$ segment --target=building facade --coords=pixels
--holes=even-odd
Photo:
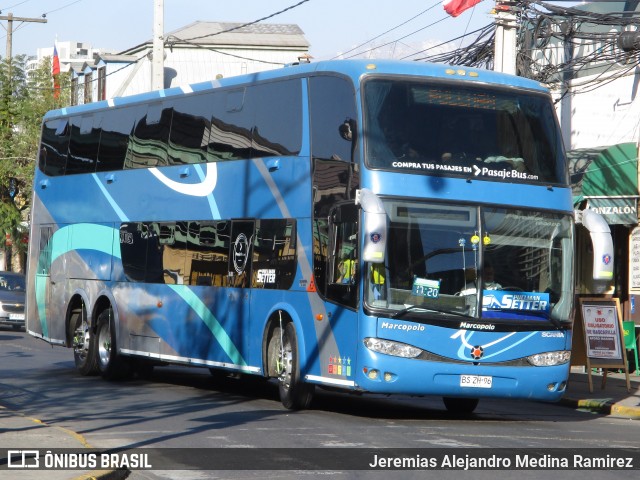
[[[236,23],[198,21],[165,35],[163,67],[164,88],[168,88],[226,77],[272,69],[308,59],[309,44],[300,28],[291,24],[258,24],[248,26]],[[80,104],[150,91],[153,59],[153,44],[151,40],[118,53],[107,52],[92,48],[86,44],[76,44],[86,46],[81,51],[72,53],[75,42],[60,42],[56,43],[63,73],[67,71],[71,75],[72,85],[69,104]],[[37,51],[39,58],[53,55],[53,47]]]

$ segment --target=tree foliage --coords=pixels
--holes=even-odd
[[[38,149],[42,118],[47,111],[58,106],[61,100],[54,98],[50,59],[44,61],[35,69],[27,73],[27,58],[23,54],[9,59],[1,59],[0,64],[0,235],[11,241],[14,260],[22,258],[27,245],[25,241],[28,229],[26,223],[31,201],[31,190]],[[19,270],[25,268],[20,260],[13,267]]]

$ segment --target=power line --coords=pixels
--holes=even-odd
[[[6,16],[0,16],[0,20],[7,20],[7,26],[6,30],[7,32],[6,53],[6,57],[9,61],[12,57],[13,31],[13,22],[16,21],[25,23],[26,22],[46,23],[48,21],[46,19],[34,18],[18,17],[14,17],[12,13],[10,13]]]
[[[437,1],[435,4],[410,18],[407,20],[374,37],[364,42],[359,45],[348,50],[331,59],[336,59],[343,55],[347,54],[381,37],[394,30],[403,26],[431,10],[436,6],[440,5],[440,1]]]
[[[44,19],[48,14],[56,12],[64,9],[80,2],[84,0],[76,0],[74,1],[62,6],[44,13],[42,15]]]
[[[226,33],[255,24],[274,17],[308,2],[309,0],[302,0],[296,4],[274,13],[251,22],[247,23],[222,31],[187,39],[181,39],[178,37],[172,36],[177,40],[196,47],[201,48],[221,54],[231,56],[235,58],[262,63],[282,66],[284,63],[272,62],[258,59],[254,59],[222,51],[195,43],[190,40],[194,40]],[[124,69],[134,65],[146,58],[147,54],[144,54],[130,63],[121,67],[120,68],[109,73],[105,76],[110,76]],[[77,0],[71,3],[52,11],[56,11],[82,1],[83,0]],[[99,79],[92,79],[91,83],[95,82]]]
[[[191,42],[191,41],[209,37],[219,35],[241,29],[245,27],[253,25],[281,14],[296,8],[305,3],[309,2],[311,0],[303,0],[295,4],[290,6],[284,9],[248,23],[243,24],[221,31],[190,38],[186,39],[181,39],[181,41],[186,42]]]
[[[522,69],[521,74],[549,84],[572,83],[572,87],[582,87],[581,91],[573,93],[588,93],[624,75],[638,64],[637,52],[624,52],[618,44],[621,33],[630,27],[640,28],[640,12],[635,10],[631,11],[599,13],[571,7],[564,7],[543,2],[524,0],[521,4],[518,55]],[[564,57],[567,48],[587,51],[582,56],[574,57],[570,52],[568,57],[555,59],[554,56],[562,52]],[[577,85],[575,81],[579,74],[588,75],[590,70],[601,73]],[[620,62],[624,64],[616,67]]]
[[[9,10],[21,5],[30,1],[32,0],[25,0],[23,1],[18,3],[7,7],[3,7],[4,10]],[[1,9],[0,12],[1,14]]]
[[[217,49],[213,47],[209,47],[201,44],[191,42],[187,40],[182,39],[173,35],[172,37],[179,41],[191,46],[194,47],[206,50],[223,55],[229,56],[243,60],[252,61],[257,63],[261,63],[282,66],[286,64],[279,62],[274,62],[242,56],[228,52],[224,52]],[[176,43],[171,41],[170,48],[174,44]]]
[[[407,59],[411,57],[448,44],[471,35],[478,33],[478,38],[484,36],[487,31],[494,28],[492,23],[480,28],[465,34],[455,37],[451,39],[429,47],[402,58],[403,59]],[[416,58],[415,61],[428,60],[432,57],[427,57]],[[473,43],[477,42],[477,38],[475,42]]]
[[[67,4],[44,13],[40,16],[44,19],[46,19],[47,15],[51,13],[57,12],[78,3],[84,0],[76,0]],[[22,23],[14,29],[14,32],[18,31],[27,26],[31,24],[28,23]],[[14,5],[10,7],[5,7],[5,10],[21,5],[31,0],[25,0],[21,2]],[[0,37],[1,39],[5,37]],[[46,20],[43,21],[46,22]]]
[[[475,8],[473,8],[471,12],[471,15],[469,15],[469,20],[468,18],[467,24],[465,28],[464,33],[466,33],[468,29],[472,18],[475,11]],[[462,48],[462,38],[461,40],[458,49]]]
[[[179,42],[199,48],[240,59],[260,63],[282,66],[285,63],[275,62],[241,56],[239,55],[221,51],[213,47],[208,47],[199,43],[194,43],[193,40],[198,40],[238,30],[264,21],[291,10],[311,0],[303,0],[291,6],[256,20],[229,28],[224,30],[191,38],[183,39],[172,34],[169,38],[177,40],[177,42],[167,39],[166,44],[171,48],[177,43]]]
[[[419,32],[431,27],[443,21],[448,19],[450,17],[445,17],[435,21],[430,24],[403,36],[397,39],[371,48],[357,53],[349,56],[345,57],[346,59],[353,58],[357,56],[365,54],[375,50],[389,45],[400,41]]]

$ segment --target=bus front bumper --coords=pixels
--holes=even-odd
[[[491,365],[438,362],[396,357],[379,354],[370,354],[366,360],[361,362],[356,374],[356,383],[359,390],[375,393],[415,395],[434,395],[448,397],[491,398],[515,398],[553,402],[560,400],[565,391],[570,368],[570,363],[552,366],[501,366],[495,363]]]

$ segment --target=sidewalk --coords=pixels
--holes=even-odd
[[[567,392],[559,404],[573,408],[589,410],[601,414],[640,420],[640,375],[630,374],[631,391],[627,393],[625,374],[608,372],[605,390],[601,389],[602,374],[592,373],[593,393],[589,392],[587,375],[582,367],[572,367]],[[24,416],[0,406],[0,471],[5,469],[7,450],[65,448],[79,449],[92,447],[81,435],[61,427],[47,425],[37,419]],[[96,470],[83,472],[78,470],[46,470],[46,480],[87,480],[91,479],[102,480],[122,480],[130,473],[126,470]],[[12,470],[12,478],[18,480],[42,479],[43,470]]]
[[[601,389],[602,373],[592,373],[593,392],[589,392],[588,381],[588,375],[584,371],[584,367],[572,367],[567,390],[561,402],[564,405],[574,408],[589,410],[602,414],[634,419],[640,419],[640,377],[634,372],[629,374],[631,390],[627,392],[625,373],[608,372],[605,388]]]
[[[51,449],[57,449],[68,448],[72,449],[93,448],[80,434],[64,428],[48,425],[37,419],[28,417],[0,406],[0,472],[6,469],[8,450]],[[46,480],[87,480],[91,479],[102,480],[118,480],[126,478],[129,472],[125,470],[94,470],[90,471],[74,470],[24,470],[11,468],[11,479],[20,480],[38,480],[46,476]],[[0,473],[1,478],[5,475]],[[41,457],[40,462],[44,462]]]

